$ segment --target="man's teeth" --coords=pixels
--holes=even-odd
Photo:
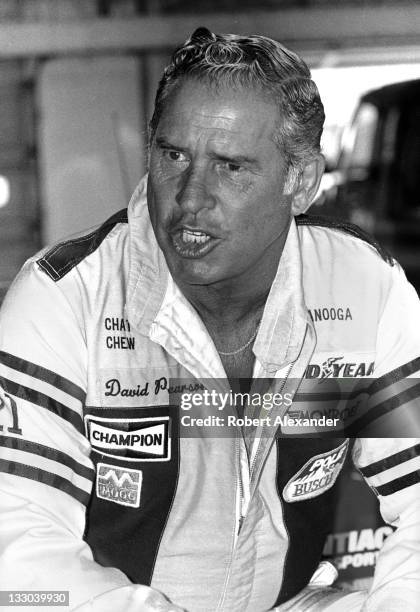
[[[183,242],[188,243],[204,243],[210,240],[210,236],[204,232],[187,230],[183,229],[182,232],[182,238]]]

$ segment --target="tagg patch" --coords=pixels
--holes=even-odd
[[[142,484],[142,471],[125,468],[119,468],[115,466],[102,463],[97,463],[96,490],[96,497],[122,505],[139,508],[140,504],[140,496]]]
[[[157,417],[110,419],[87,415],[85,420],[87,435],[93,451],[103,455],[133,462],[156,461],[170,461],[171,454],[170,417]]]
[[[347,439],[342,445],[330,451],[316,456],[312,458],[300,469],[296,475],[292,477],[283,489],[283,496],[284,500],[290,503],[309,499],[317,496],[325,492],[333,486],[343,466],[349,443]]]

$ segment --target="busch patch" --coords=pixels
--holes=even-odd
[[[103,455],[133,462],[140,461],[170,461],[171,454],[170,417],[155,417],[110,419],[88,415],[85,418],[87,435],[92,447],[92,450]]]
[[[317,496],[325,492],[333,486],[339,474],[344,463],[348,447],[349,442],[347,439],[344,443],[335,449],[311,458],[299,471],[296,475],[292,477],[283,489],[283,496],[284,500],[290,503],[309,499]]]
[[[140,504],[140,497],[142,482],[142,471],[125,468],[119,468],[115,466],[102,463],[97,463],[96,492],[97,497],[109,501],[122,505],[139,508]]]

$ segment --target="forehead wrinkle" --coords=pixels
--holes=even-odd
[[[262,130],[253,129],[249,130],[249,127],[254,127],[252,123],[247,124],[248,130],[241,129],[237,129],[234,123],[234,119],[225,120],[224,118],[219,118],[221,119],[220,123],[226,125],[218,125],[213,123],[209,125],[204,125],[200,122],[197,123],[193,120],[189,122],[190,127],[195,130],[203,132],[207,135],[210,134],[209,139],[212,133],[214,134],[214,138],[226,139],[227,140],[233,135],[242,135],[246,138],[247,135],[251,136],[252,135],[256,137],[257,142],[260,142],[266,138],[271,141],[273,140],[273,131],[269,129],[268,121]],[[201,139],[205,137],[204,134],[198,138]],[[218,119],[217,115],[215,118]]]
[[[185,120],[189,122],[194,127],[200,129],[227,130],[232,133],[237,133],[241,130],[234,129],[234,125],[236,118],[234,112],[229,115],[213,115],[205,113],[200,113],[194,112],[185,116]]]
[[[202,130],[211,131],[222,132],[228,132],[231,134],[235,134],[240,133],[240,130],[233,129],[231,126],[227,126],[207,125],[203,125],[199,123],[194,123],[193,121],[190,125],[194,128]]]

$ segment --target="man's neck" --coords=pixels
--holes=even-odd
[[[277,271],[279,258],[272,261],[271,265],[265,266],[263,270],[250,270],[245,274],[239,277],[222,282],[209,285],[195,285],[182,283],[178,285],[185,296],[195,308],[205,324],[214,322],[220,325],[230,325],[239,323],[260,309],[264,305]]]
[[[265,303],[272,281],[260,287],[236,288],[231,285],[227,287],[200,286],[196,285],[190,286],[185,290],[183,286],[181,289],[184,294],[197,311],[204,322],[216,321],[231,325],[239,322],[252,312],[260,308]],[[252,278],[249,284],[253,284]]]

